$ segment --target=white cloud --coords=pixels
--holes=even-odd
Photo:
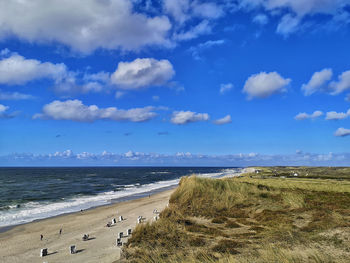
[[[286,79],[281,76],[276,72],[272,72],[268,73],[262,71],[261,73],[250,76],[245,83],[243,90],[243,92],[248,95],[248,99],[256,98],[266,98],[272,95],[277,93],[286,92],[286,87],[291,81],[291,79]]]
[[[54,154],[51,155],[55,157],[70,158],[74,157],[75,155],[72,150],[69,149],[62,152],[58,152],[57,150]],[[83,155],[84,153],[80,154],[77,155]]]
[[[190,4],[189,0],[179,0],[175,1],[171,0],[164,0],[163,3],[164,12],[172,16],[176,21],[180,23],[184,23],[186,20],[190,18],[190,16],[188,13],[190,9]]]
[[[312,114],[302,113],[297,114],[295,117],[296,120],[302,120],[311,119],[315,119],[323,115],[323,112],[321,111],[314,111]]]
[[[233,85],[232,83],[228,83],[226,84],[221,84],[220,87],[220,94],[224,94],[232,89],[233,89]]]
[[[193,46],[188,49],[189,53],[190,51],[194,59],[199,60],[201,59],[201,53],[208,49],[213,48],[211,47],[223,45],[226,41],[224,39],[220,39],[218,40],[209,40],[203,43],[198,44],[197,46]]]
[[[254,153],[244,153],[221,155],[193,154],[185,150],[174,154],[148,153],[129,151],[125,153],[116,153],[104,151],[101,153],[84,152],[76,154],[69,150],[47,154],[39,154],[25,153],[27,154],[16,153],[0,156],[0,162],[8,166],[21,165],[49,165],[54,166],[81,165],[114,165],[116,164],[133,166],[131,165],[176,166],[235,166],[239,167],[252,166],[274,166],[278,165],[289,166],[347,166],[350,160],[350,153],[328,153],[324,154],[300,152],[301,153],[286,155],[270,155]]]
[[[131,62],[120,62],[116,70],[111,77],[111,82],[116,85],[121,89],[134,90],[150,86],[160,86],[165,84],[174,76],[175,72],[171,63],[167,60],[158,60],[151,58],[144,58],[142,59],[138,58]]]
[[[68,69],[64,63],[59,63],[55,64],[50,62],[44,62],[34,59],[28,59],[16,53],[9,52],[7,52],[8,57],[2,58],[0,61],[0,84],[11,85],[24,85],[29,82],[44,79],[52,80],[54,84],[53,86],[54,90],[58,93],[71,95],[80,93],[99,92],[109,85],[110,79],[110,74],[106,72],[90,73],[85,73],[83,74],[78,72],[70,71]],[[11,94],[6,94],[3,96],[19,99],[29,98],[28,95],[15,93]]]
[[[212,2],[207,2],[201,3],[200,1],[178,0],[177,1],[171,0],[163,0],[163,6],[164,12],[172,17],[176,22],[180,24],[184,24],[188,20],[192,20],[190,19],[197,18],[216,19],[220,17],[224,14],[223,7]]]
[[[350,129],[346,129],[342,127],[340,128],[338,128],[334,134],[334,135],[338,137],[342,137],[349,136],[350,134]]]
[[[212,2],[209,2],[201,3],[198,1],[194,1],[192,5],[193,11],[193,15],[199,17],[207,18],[211,19],[215,19],[221,17],[224,13],[222,7]]]
[[[186,31],[184,31],[177,33],[174,34],[173,39],[179,41],[184,41],[193,39],[199,37],[197,36],[208,34],[212,32],[212,26],[209,22],[208,20],[203,20],[198,24]]]
[[[178,125],[190,123],[194,122],[205,121],[209,120],[209,115],[206,113],[199,113],[188,111],[174,111],[172,115],[171,122],[174,124],[178,124]]]
[[[326,116],[326,120],[339,120],[347,118],[349,115],[350,117],[350,111],[349,109],[347,113],[339,112],[339,113],[334,111],[328,112],[327,112]]]
[[[341,23],[342,19],[347,13],[345,9],[346,5],[350,4],[350,0],[240,0],[239,6],[244,9],[249,11],[254,10],[260,10],[263,8],[272,15],[277,16],[284,14],[276,29],[277,33],[287,36],[301,29],[303,26],[302,20],[312,19],[312,15],[319,14],[326,14],[331,19],[336,22]]]
[[[287,14],[283,16],[279,24],[278,24],[276,32],[285,36],[287,36],[292,33],[293,33],[298,30],[299,25],[300,21],[300,18],[295,16],[289,15],[291,14]]]
[[[214,121],[215,124],[220,125],[227,124],[232,122],[231,117],[230,115],[226,115],[225,117],[218,119]]]
[[[332,81],[329,86],[332,91],[331,93],[332,95],[336,95],[341,93],[349,89],[350,89],[350,70],[343,72],[342,74],[338,76],[338,81]]]
[[[0,90],[0,100],[21,100],[34,99],[35,97],[31,95],[27,94],[25,94],[17,92],[7,92]]]
[[[335,14],[338,10],[342,8],[347,4],[349,4],[349,0],[306,0],[308,1],[302,0],[268,0],[264,2],[265,7],[270,10],[275,9],[290,9],[299,16],[303,16],[309,14],[309,15],[318,13],[329,14]]]
[[[9,106],[7,106],[0,104],[0,119],[4,119],[11,118],[15,117],[17,115],[16,111],[15,113],[7,113],[7,111],[9,108]]]
[[[263,14],[259,14],[255,16],[254,17],[252,21],[257,24],[262,25],[266,25],[269,21],[269,19],[267,15]]]
[[[150,120],[158,115],[152,110],[156,109],[153,107],[135,108],[127,110],[118,109],[114,107],[100,108],[95,105],[87,106],[83,104],[80,100],[73,100],[59,101],[57,100],[43,106],[42,113],[33,115],[33,119],[38,119],[69,120],[81,122],[93,122],[97,120],[129,121],[134,122],[141,122]]]
[[[110,49],[137,50],[145,46],[154,45],[166,46],[170,44],[167,38],[171,25],[167,16],[160,16],[150,17],[144,14],[136,12],[133,8],[132,1],[126,0],[77,0],[73,1],[69,0],[51,0],[49,3],[45,0],[32,0],[30,1],[1,1],[0,6],[0,39],[4,39],[15,36],[22,40],[33,43],[50,43],[55,42],[60,43],[69,47],[73,50],[84,53],[89,53],[99,48]]]
[[[332,77],[333,74],[332,69],[324,69],[322,70],[314,73],[308,83],[302,85],[302,92],[303,90],[305,96],[311,95],[312,94],[322,89],[325,85]]]
[[[0,114],[4,113],[9,107],[4,105],[0,104]]]
[[[58,64],[54,64],[49,62],[43,62],[33,59],[27,59],[17,54],[12,54],[10,57],[4,58],[0,60],[0,84],[15,85],[20,85],[25,84],[30,81],[45,78],[52,79],[56,81],[60,81],[66,76],[67,72],[66,66],[62,63]]]

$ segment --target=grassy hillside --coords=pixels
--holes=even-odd
[[[193,176],[182,178],[179,186],[171,197],[169,207],[162,212],[159,220],[150,224],[138,225],[123,252],[123,262],[132,262],[263,262],[349,262],[350,254],[350,182],[325,179],[281,178],[274,176],[266,177],[262,173],[258,175],[268,179],[254,178],[250,175],[240,178],[216,179],[206,179]]]

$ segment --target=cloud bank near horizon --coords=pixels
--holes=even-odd
[[[46,154],[16,153],[0,156],[0,166],[102,166],[153,166],[227,166],[231,167],[252,166],[274,166],[278,165],[301,166],[345,166],[349,164],[350,160],[350,153],[331,153],[325,154],[309,153],[298,151],[294,154],[280,154],[272,155],[253,153],[244,153],[221,155],[193,154],[189,152],[180,152],[173,154],[147,153],[130,151],[123,153],[115,153],[104,151],[98,154],[86,152],[75,153],[71,150],[64,150],[66,151]]]

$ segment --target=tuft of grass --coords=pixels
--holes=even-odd
[[[224,254],[236,254],[240,253],[236,250],[237,247],[241,247],[242,246],[238,243],[232,240],[227,239],[223,239],[219,241],[212,249],[214,252],[218,252]]]

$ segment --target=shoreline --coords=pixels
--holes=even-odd
[[[82,207],[74,211],[68,211],[59,213],[61,214],[50,215],[46,217],[34,219],[30,221],[24,222],[20,222],[10,225],[0,226],[0,234],[8,231],[15,227],[28,224],[34,222],[36,222],[50,218],[53,218],[61,216],[79,212],[81,208],[83,211],[94,209],[98,207],[108,206],[112,204],[140,198],[160,192],[177,187],[178,183],[166,186],[150,190],[145,190],[144,192],[134,193],[116,198],[109,199],[107,203],[101,204],[95,204],[90,207],[86,208]],[[231,173],[219,176],[213,176],[213,178],[224,178],[235,177],[239,176],[245,172],[246,168],[230,168],[229,170],[234,169],[240,169],[242,170]],[[229,169],[225,169],[223,170],[227,170]]]
[[[140,193],[133,194],[128,196],[124,196],[119,198],[111,199],[109,203],[101,205],[93,206],[89,208],[85,209],[83,209],[83,211],[87,211],[102,207],[110,206],[114,204],[130,201],[140,199],[148,196],[149,195],[153,195],[159,193],[176,188],[178,186],[176,185],[172,185],[170,186],[164,187]],[[19,224],[10,225],[6,226],[0,226],[0,235],[7,232],[16,227],[17,227],[33,223],[38,222],[49,219],[77,213],[79,213],[82,211],[76,211],[72,212],[68,212],[53,216],[51,216],[44,218],[40,219],[36,219],[32,221]]]
[[[19,225],[13,226],[5,232],[0,233],[0,261],[5,263],[9,262],[36,262],[40,261],[57,262],[114,262],[120,258],[121,249],[115,245],[117,235],[120,231],[125,233],[128,228],[133,229],[136,225],[138,216],[143,216],[148,221],[154,220],[153,209],[160,211],[164,209],[168,203],[171,194],[176,186],[171,189],[161,190],[148,196],[151,193],[144,193],[143,197],[138,197],[132,200],[126,200],[85,210],[81,212],[68,213],[31,222]],[[105,227],[106,223],[110,221],[114,218],[118,219],[118,215],[122,215],[125,219],[111,227]],[[68,249],[70,245],[76,245],[79,253],[70,255]],[[49,255],[43,258],[38,257],[42,248],[48,248]],[[81,237],[85,234],[89,234],[92,239],[88,241],[82,241]],[[44,238],[40,241],[40,234],[43,234]],[[62,227],[62,236],[58,233]],[[126,242],[127,238],[123,238],[123,242]]]

